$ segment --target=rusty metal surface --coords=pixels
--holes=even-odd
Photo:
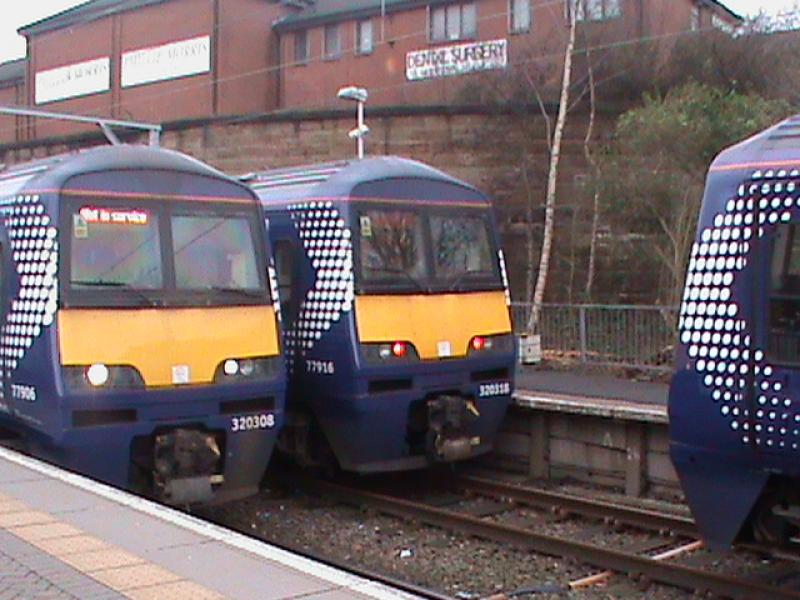
[[[800,599],[800,591],[769,586],[678,564],[661,562],[654,559],[609,548],[561,538],[494,522],[423,504],[338,484],[309,479],[294,480],[303,489],[353,505],[364,505],[389,515],[418,521],[426,524],[540,553],[570,558],[598,567],[649,579],[653,581],[703,593],[707,592],[736,599],[763,600]]]
[[[611,521],[653,531],[667,531],[677,534],[691,536],[698,535],[693,519],[677,515],[671,515],[649,510],[561,493],[530,488],[473,476],[460,476],[453,481],[456,486],[466,491],[495,498],[506,498],[522,504],[578,514],[607,521]]]

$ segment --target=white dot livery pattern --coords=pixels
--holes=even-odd
[[[679,322],[680,342],[686,346],[690,366],[702,377],[703,385],[711,391],[711,400],[719,405],[719,412],[729,423],[730,428],[746,445],[751,443],[773,449],[797,449],[800,442],[800,414],[794,414],[792,399],[783,393],[782,383],[776,379],[773,366],[766,361],[764,351],[754,345],[745,315],[740,314],[740,305],[731,298],[736,277],[747,265],[755,234],[761,239],[765,233],[763,225],[790,222],[794,210],[800,212],[800,190],[792,179],[800,179],[800,170],[771,170],[756,172],[738,188],[736,196],[727,201],[724,211],[714,216],[713,225],[702,229],[698,241],[692,246]],[[754,377],[756,386],[756,413],[750,416],[747,404],[747,388]],[[754,364],[754,373],[749,372]]]
[[[58,307],[58,231],[52,224],[39,195],[19,195],[0,200],[0,214],[4,220],[14,264],[19,278],[19,290],[16,298],[11,301],[6,321],[0,336],[0,357],[7,376],[11,375],[35,340],[53,323]]]
[[[311,201],[288,206],[291,217],[315,274],[315,282],[302,301],[296,318],[291,328],[286,331],[286,341],[287,363],[291,373],[295,355],[305,356],[335,323],[352,310],[354,299],[353,255],[350,229],[330,201]]]

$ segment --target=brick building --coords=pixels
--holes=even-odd
[[[565,41],[565,13],[569,0],[93,0],[19,29],[27,40],[27,58],[0,65],[0,104],[18,104],[51,110],[160,122],[268,112],[278,109],[307,109],[333,105],[337,88],[349,83],[370,89],[370,105],[451,103],[479,71],[498,71],[530,60],[557,63]],[[577,0],[577,17],[592,44],[672,35],[697,30],[736,28],[742,20],[717,0]],[[0,116],[0,144],[79,132],[81,125]]]

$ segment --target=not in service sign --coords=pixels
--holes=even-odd
[[[502,39],[439,47],[410,52],[406,56],[406,79],[411,81],[458,75],[485,70],[506,68],[507,64],[507,39]]]

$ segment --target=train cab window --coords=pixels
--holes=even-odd
[[[278,290],[281,306],[281,313],[289,325],[294,319],[293,300],[294,274],[294,252],[292,244],[285,240],[280,240],[275,242],[274,249]]]
[[[394,210],[372,210],[363,212],[359,219],[360,234],[361,276],[366,280],[385,283],[398,282],[402,285],[417,282],[426,275],[423,233],[423,222],[419,215],[413,212]]]
[[[186,216],[176,215],[171,218],[175,263],[175,279],[177,289],[257,290],[261,287],[259,278],[254,244],[248,219],[241,217],[213,215],[196,215]]]
[[[768,346],[770,358],[780,363],[800,366],[800,230],[796,224],[783,224],[777,227],[773,242],[773,252],[771,261],[770,284]]]
[[[486,221],[479,217],[470,217],[439,215],[431,215],[430,220],[432,237],[435,274],[437,278],[451,279],[469,275],[494,275],[494,264]]]
[[[88,289],[98,287],[127,287],[139,289],[155,289],[163,286],[163,278],[158,215],[139,210],[115,209],[98,209],[91,207],[83,207],[72,215],[70,248],[71,284],[74,289]]]
[[[174,203],[141,202],[139,206],[107,201],[102,208],[76,201],[64,215],[64,225],[71,233],[62,256],[69,268],[62,282],[64,306],[190,306],[264,304],[269,302],[265,264],[259,251],[257,214],[231,209],[227,206],[194,208]]]

